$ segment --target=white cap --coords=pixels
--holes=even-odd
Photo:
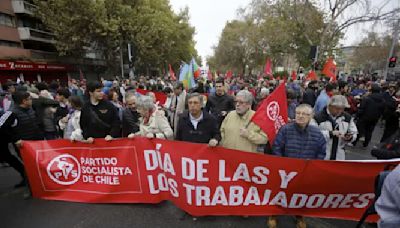
[[[263,87],[263,89],[262,87],[260,92],[262,93],[269,94],[270,92],[268,88]]]
[[[349,108],[351,106],[348,103],[348,102],[345,96],[341,95],[336,95],[332,97],[331,98],[329,102],[329,105],[334,106]]]

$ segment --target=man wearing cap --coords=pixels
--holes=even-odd
[[[346,144],[354,141],[357,137],[357,128],[351,115],[345,112],[344,113],[344,109],[349,107],[347,99],[342,95],[334,95],[330,100],[327,107],[326,107],[318,114],[314,118],[313,123],[317,124],[327,141],[326,152],[325,160],[345,160],[345,153],[344,148]]]

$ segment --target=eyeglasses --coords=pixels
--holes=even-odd
[[[296,112],[294,113],[298,116],[311,116],[311,113],[300,112]]]
[[[243,101],[236,101],[235,100],[236,104],[240,105],[247,104],[247,102]]]

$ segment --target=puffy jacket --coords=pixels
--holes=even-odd
[[[12,112],[16,115],[17,120],[17,124],[14,128],[15,134],[16,132],[15,141],[16,141],[20,139],[25,140],[43,140],[44,138],[43,132],[40,128],[38,124],[37,118],[33,109],[31,108],[24,108],[17,106],[15,106]]]

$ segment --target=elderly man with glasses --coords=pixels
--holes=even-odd
[[[326,154],[326,140],[318,127],[309,124],[313,117],[313,110],[311,106],[307,104],[300,104],[295,111],[295,121],[287,124],[280,129],[273,144],[273,153],[278,156],[305,159],[324,159]],[[277,220],[275,215],[268,218],[268,227],[273,228],[277,227]],[[296,216],[298,228],[305,228],[306,224],[302,216]]]
[[[242,90],[237,93],[235,101],[236,101],[236,110],[232,111],[227,115],[223,121],[220,129],[222,138],[221,145],[226,148],[252,152],[257,153],[257,146],[263,144],[267,144],[267,137],[265,133],[256,125],[251,121],[251,119],[255,113],[251,108],[253,101],[253,96],[248,90]]]

